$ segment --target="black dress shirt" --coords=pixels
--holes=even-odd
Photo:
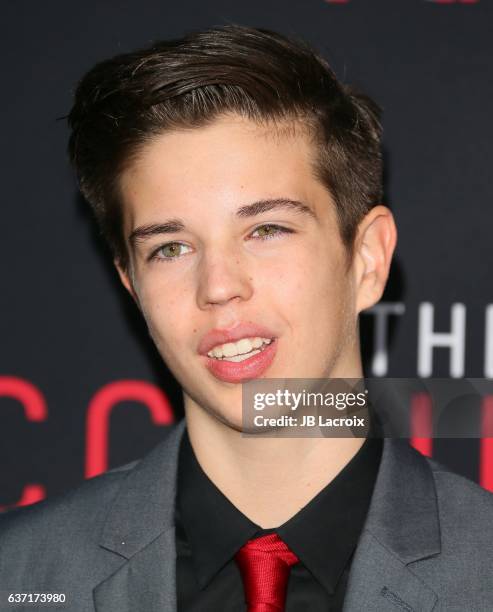
[[[246,610],[243,585],[240,572],[234,560],[235,553],[249,539],[270,533],[277,533],[301,561],[291,567],[286,600],[286,612],[322,612],[342,610],[351,561],[366,517],[381,458],[382,442],[381,438],[367,438],[361,448],[341,472],[306,505],[282,526],[272,529],[263,529],[244,516],[221,492],[204,473],[196,458],[185,430],[180,449],[176,508],[177,588],[178,612],[242,612]]]

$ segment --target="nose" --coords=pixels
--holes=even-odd
[[[226,248],[220,248],[216,246],[203,256],[198,272],[198,283],[197,300],[199,308],[204,309],[216,305],[224,305],[235,299],[248,300],[253,292],[252,278],[247,269],[247,263],[239,252]]]

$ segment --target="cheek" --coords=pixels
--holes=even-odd
[[[299,311],[303,301],[303,296],[307,294],[306,277],[304,271],[304,267],[299,259],[294,261],[290,261],[288,265],[284,262],[274,266],[266,266],[258,271],[256,286],[256,292],[258,300],[268,309],[272,307],[284,314],[284,318],[288,321]]]
[[[303,270],[298,283],[300,287],[298,294],[300,306],[309,320],[311,328],[315,326],[321,330],[328,328],[332,330],[335,328],[346,327],[346,320],[351,314],[351,293],[350,276],[346,273],[345,260],[337,253],[325,254],[324,258],[313,262]]]
[[[138,295],[143,315],[146,321],[151,336],[158,345],[162,348],[176,345],[180,337],[183,337],[183,331],[181,328],[182,321],[186,318],[183,316],[184,308],[183,296],[173,287],[164,286],[162,283],[149,281],[141,284]]]

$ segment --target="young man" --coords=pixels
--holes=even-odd
[[[105,612],[325,610],[366,611],[484,611],[493,609],[493,582],[491,578],[493,495],[413,450],[405,440],[349,437],[275,437],[242,435],[242,382],[266,378],[363,378],[358,329],[358,313],[380,300],[397,238],[392,214],[382,203],[381,131],[376,104],[337,81],[326,62],[303,44],[265,30],[230,26],[201,32],[102,62],[81,81],[70,117],[70,153],[82,189],[110,243],[119,275],[144,317],[159,352],[183,388],[185,420],[169,430],[165,440],[144,459],[91,480],[66,495],[5,516],[0,523],[0,560],[1,610],[18,609],[6,601],[9,594],[38,592],[65,594],[65,610]]]

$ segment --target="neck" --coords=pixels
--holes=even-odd
[[[201,407],[186,409],[187,426],[191,444],[198,461],[207,476],[229,500],[234,505],[253,522],[264,528],[278,527],[291,518],[336,477],[364,444],[364,438],[266,438],[242,437],[241,433],[207,414]]]

